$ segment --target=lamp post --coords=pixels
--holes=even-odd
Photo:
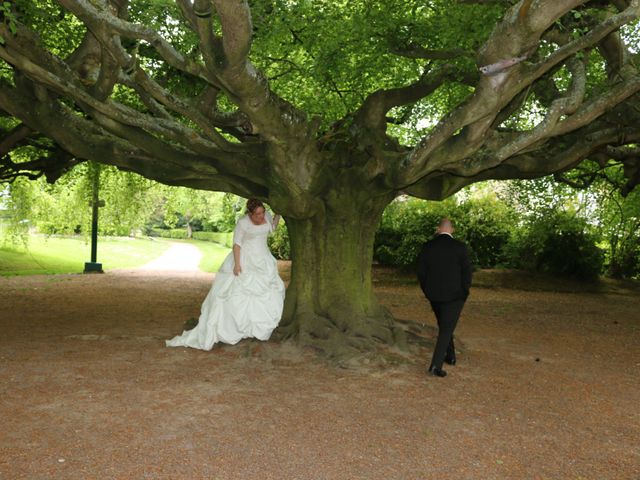
[[[104,206],[104,200],[99,200],[100,167],[100,165],[92,162],[90,165],[90,172],[92,183],[92,199],[90,203],[92,207],[92,221],[91,244],[91,262],[85,262],[84,273],[103,273],[102,264],[97,262],[97,247],[98,225],[98,208]]]

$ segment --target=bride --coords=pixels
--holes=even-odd
[[[183,346],[210,351],[216,342],[235,344],[244,338],[251,337],[266,341],[279,323],[282,313],[285,291],[284,284],[277,271],[277,264],[267,245],[267,235],[275,229],[280,219],[278,214],[274,218],[266,211],[262,202],[256,199],[248,199],[246,207],[248,213],[238,221],[233,234],[233,250],[226,258],[215,277],[214,282],[202,306],[199,321],[196,327],[166,341],[166,345],[170,347]]]

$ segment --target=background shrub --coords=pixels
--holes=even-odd
[[[381,224],[377,232],[374,247],[374,258],[381,264],[400,266],[413,266],[423,244],[433,237],[437,226],[441,218],[446,217],[451,218],[456,230],[455,236],[468,245],[473,265],[479,268],[490,268],[504,262],[504,248],[511,238],[515,215],[504,203],[492,198],[477,199],[469,199],[458,205],[452,200],[440,202],[431,202],[415,199],[396,201],[389,205],[383,214]]]
[[[640,246],[637,241],[631,245],[627,245],[614,259],[610,258],[609,261],[608,270],[610,275],[616,278],[640,278]]]
[[[229,248],[233,247],[233,232],[216,232],[194,231],[192,235],[194,239],[214,242],[225,246]]]
[[[290,260],[290,245],[288,231],[285,222],[281,220],[275,232],[272,233],[268,238],[268,244],[271,251],[275,258],[283,260]]]
[[[431,202],[411,198],[393,201],[384,211],[380,226],[376,233],[374,245],[374,259],[384,265],[407,266],[414,265],[418,254],[423,244],[433,236],[439,219],[447,213],[449,215],[455,208],[455,204],[449,200],[441,202]]]
[[[533,219],[515,234],[505,252],[511,266],[518,268],[590,279],[595,279],[601,273],[604,262],[604,253],[597,245],[597,237],[589,231],[589,226],[585,220],[570,213],[559,211],[551,211],[545,215]]]
[[[152,228],[149,232],[149,236],[156,236],[164,238],[177,239],[188,239],[188,233],[185,228],[175,229],[168,229]]]
[[[505,263],[505,248],[517,227],[515,212],[502,202],[492,197],[485,197],[478,199],[469,199],[462,203],[456,208],[454,223],[456,229],[455,236],[465,242],[469,247],[472,264],[477,268],[492,268]]]

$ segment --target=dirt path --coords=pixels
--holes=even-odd
[[[147,270],[115,272],[102,275],[71,275],[0,278],[0,479],[328,479],[470,479],[545,479],[636,480],[640,477],[640,299],[637,293],[606,294],[536,292],[493,287],[488,279],[473,291],[457,331],[462,352],[444,380],[425,376],[426,350],[411,364],[385,370],[333,370],[292,346],[249,341],[207,352],[164,348],[163,340],[179,333],[185,320],[198,316],[199,306],[209,287],[213,275],[186,271],[170,274]],[[378,271],[375,290],[396,316],[435,323],[412,279]]]

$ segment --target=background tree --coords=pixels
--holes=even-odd
[[[640,180],[637,145],[640,134],[639,77],[636,66],[640,1],[525,0],[518,2],[389,0],[385,1],[169,0],[18,0],[2,8],[0,63],[0,108],[13,123],[2,132],[3,176],[43,174],[52,180],[73,164],[89,158],[169,184],[263,198],[286,218],[291,239],[292,273],[280,332],[338,355],[354,349],[371,348],[374,341],[400,342],[402,335],[374,299],[370,279],[374,233],[385,206],[400,192],[428,199],[444,199],[466,185],[485,179],[532,178],[569,169],[588,158],[602,165],[614,160],[625,168],[627,194]],[[42,136],[51,139],[39,160],[17,166],[9,154],[14,146],[39,141]]]
[[[619,165],[599,165],[588,160],[572,171],[531,181],[510,181],[498,189],[500,199],[517,212],[519,229],[506,254],[510,265],[517,267],[532,267],[540,261],[547,266],[543,269],[560,273],[572,270],[571,264],[580,265],[573,273],[588,276],[604,273],[621,278],[636,278],[640,272],[640,190],[636,189],[622,196],[627,181]],[[567,236],[580,237],[583,251],[577,246],[566,245],[564,252],[554,256],[550,250],[554,242],[554,231]],[[594,248],[594,243],[605,252],[604,266],[606,271],[600,272],[597,268],[602,262]],[[534,253],[543,251],[545,242],[549,243],[547,260],[542,260]]]
[[[637,188],[625,197],[621,196],[618,189],[612,188],[610,184],[604,183],[595,191],[604,208],[598,209],[597,213],[601,234],[607,241],[608,247],[608,272],[611,276],[625,278],[633,277],[638,278],[640,274],[640,192]]]
[[[614,277],[637,277],[640,273],[640,189],[627,192],[626,188],[627,182],[624,169],[617,165],[609,166],[587,161],[572,171],[565,174],[555,174],[556,179],[580,193],[586,206],[599,234],[607,248],[607,273]],[[610,154],[615,157],[618,151],[614,147],[609,149]]]
[[[28,181],[23,177],[7,185],[7,197],[10,202],[12,223],[20,222],[24,228],[12,231],[26,232],[26,228],[34,228],[41,234],[89,234],[91,230],[91,210],[90,203],[93,187],[88,174],[88,164],[83,163],[60,177],[55,184],[47,184],[44,178]],[[99,234],[104,235],[130,235],[141,229],[151,222],[155,215],[163,214],[167,187],[146,179],[130,172],[120,172],[113,167],[108,166],[101,169],[100,199],[105,200],[105,206],[100,209]]]
[[[163,188],[164,202],[159,212],[160,216],[159,220],[166,226],[173,228],[183,226],[187,228],[187,238],[191,238],[193,229],[214,232],[232,232],[237,220],[244,212],[245,199],[232,194],[215,193],[185,188]]]

